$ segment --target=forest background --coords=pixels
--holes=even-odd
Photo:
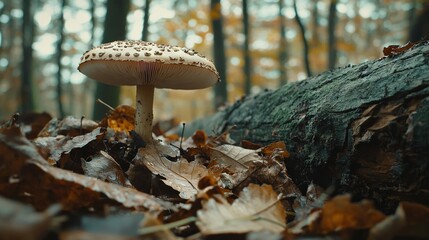
[[[410,0],[399,1],[389,0],[215,0],[208,1],[190,0],[23,0],[19,1],[3,0],[0,5],[0,119],[6,119],[16,112],[47,112],[59,118],[69,115],[100,119],[107,108],[96,102],[97,97],[114,107],[118,104],[134,105],[134,87],[124,87],[107,91],[96,91],[100,86],[93,80],[87,78],[77,70],[80,58],[85,51],[107,40],[142,39],[158,43],[188,47],[214,60],[222,78],[222,83],[210,89],[191,91],[169,90],[156,90],[154,106],[155,120],[189,121],[209,114],[226,104],[230,104],[247,94],[255,94],[266,89],[275,89],[288,82],[298,81],[331,69],[382,57],[382,47],[394,44],[403,44],[410,40],[418,40],[424,32],[429,33],[428,1]],[[106,92],[117,92],[119,97],[105,95]]]

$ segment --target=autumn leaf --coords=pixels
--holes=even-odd
[[[77,118],[72,116],[68,116],[61,120],[55,118],[48,122],[40,132],[39,131],[38,137],[55,137],[59,135],[63,135],[67,136],[72,137],[80,135],[85,134],[92,131],[98,127],[98,123],[94,121],[84,118]]]
[[[114,109],[109,112],[108,116],[102,119],[100,125],[104,127],[108,127],[113,129],[115,131],[123,131],[128,132],[132,130],[134,130],[135,122],[135,108],[132,107],[127,105],[120,105]]]
[[[232,145],[225,144],[211,149],[210,154],[210,159],[219,165],[227,169],[232,172],[237,172],[244,171],[248,169],[248,164],[255,161],[263,161],[258,155],[258,150],[245,149],[241,147]]]
[[[370,231],[369,238],[370,240],[383,239],[389,240],[399,236],[402,239],[410,238],[411,239],[425,239],[429,238],[429,207],[417,203],[407,202],[401,202],[397,208],[395,214],[388,216],[382,221],[375,225]]]
[[[35,146],[22,135],[17,127],[9,129],[2,129],[0,132],[0,152],[3,156],[0,162],[0,194],[10,198],[20,198],[21,201],[27,202],[31,202],[36,209],[44,209],[55,203],[61,203],[65,210],[79,209],[83,207],[98,206],[103,203],[119,204],[126,208],[146,209],[157,211],[170,207],[170,205],[150,195],[137,191],[133,189],[109,183],[96,179],[51,166],[40,156]]]
[[[385,218],[384,214],[374,208],[373,204],[368,200],[363,200],[357,203],[350,202],[351,197],[347,194],[337,196],[326,202],[320,210],[314,211],[305,219],[301,221],[291,229],[291,232],[296,234],[301,233],[325,234],[345,230],[368,229],[374,226]]]
[[[59,161],[62,155],[70,153],[73,149],[80,148],[84,147],[85,146],[89,143],[95,140],[99,136],[105,132],[101,129],[103,128],[98,127],[91,132],[84,135],[80,135],[69,139],[64,139],[63,143],[59,146],[55,146],[51,151],[51,155],[49,158],[55,161]],[[39,140],[36,140],[36,144]]]
[[[94,177],[104,181],[121,185],[131,187],[131,186],[119,164],[107,153],[101,150],[99,153],[92,157],[91,161],[87,161],[83,159],[81,160],[82,166],[83,171],[86,176]]]
[[[178,191],[179,191],[179,196],[184,199],[192,199],[198,191],[198,183],[200,179],[208,174],[208,169],[197,161],[188,162],[186,159],[178,157],[180,153],[171,147],[166,145],[156,143],[154,144],[150,144],[143,148],[140,148],[138,153],[133,161],[137,165],[144,165],[154,174],[162,176],[165,179],[161,180],[167,185]],[[177,161],[170,160],[166,157],[177,157]]]
[[[251,184],[243,190],[238,197],[232,204],[228,203],[226,199],[222,197],[215,198],[216,200],[212,198],[207,201],[203,202],[203,208],[196,213],[198,219],[196,223],[198,227],[204,235],[236,233],[244,233],[256,231],[261,231],[265,230],[275,232],[280,232],[285,229],[286,219],[286,214],[282,205],[279,201],[278,195],[274,191],[271,186],[267,185],[260,186],[255,184]]]
[[[54,227],[54,223],[53,216],[61,210],[61,206],[57,204],[51,206],[43,212],[36,212],[33,207],[4,198],[0,196],[0,229],[1,239],[43,239],[47,232]]]

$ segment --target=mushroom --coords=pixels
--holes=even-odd
[[[124,41],[116,41],[103,44],[84,53],[78,68],[80,72],[93,79],[111,85],[137,85],[136,102],[135,131],[140,135],[145,142],[150,143],[152,138],[153,104],[154,88],[185,89],[199,89],[206,88],[211,86],[220,80],[219,75],[213,63],[209,60],[195,51],[185,48],[135,40],[128,40]]]

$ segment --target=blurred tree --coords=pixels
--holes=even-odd
[[[94,46],[95,36],[96,21],[95,10],[95,0],[90,0],[90,8],[89,10],[91,18],[91,23],[90,34],[91,38],[90,43],[90,47],[92,47]]]
[[[251,61],[249,45],[249,40],[250,36],[249,31],[249,26],[248,5],[248,1],[246,0],[242,0],[242,11],[243,17],[242,15],[243,27],[244,41],[243,45],[244,65],[244,92],[247,96],[251,92],[252,80]]]
[[[115,0],[108,0],[106,3],[106,15],[104,23],[104,30],[102,42],[105,43],[117,40],[124,40],[126,37],[127,15],[129,10],[130,4],[130,0],[123,0],[119,1]],[[115,86],[108,85],[98,82],[97,81],[95,99],[100,99],[107,103],[111,106],[116,107],[119,103],[119,87]],[[94,104],[93,119],[98,120],[104,117],[106,111],[106,107],[100,104]]]
[[[22,30],[22,49],[23,53],[22,68],[21,91],[21,111],[24,113],[30,112],[34,110],[33,92],[32,73],[32,69],[33,53],[32,46],[34,39],[34,22],[32,8],[32,0],[22,0],[23,17]]]
[[[286,67],[287,69],[287,51],[286,42],[285,21],[285,17],[283,13],[284,5],[283,0],[278,0],[278,14],[280,25],[280,37],[279,62],[280,80],[279,82],[280,86],[285,84],[288,81]]]
[[[62,68],[61,59],[63,55],[62,47],[64,39],[64,9],[66,5],[66,0],[62,0],[61,4],[61,8],[59,18],[59,37],[57,43],[56,50],[57,54],[56,59],[56,63],[58,67],[58,69],[56,73],[57,77],[57,84],[56,88],[57,94],[57,104],[59,117],[62,118],[64,117],[64,110],[62,102],[62,96],[63,98],[62,89],[62,74],[61,76]]]
[[[409,36],[409,41],[413,42],[418,41],[424,39],[429,39],[429,3],[424,3],[423,6],[423,10],[418,15],[415,19],[410,31]]]
[[[298,25],[300,32],[302,40],[303,46],[303,54],[304,66],[306,71],[307,77],[313,76],[312,75],[309,60],[309,47],[307,39],[305,35],[306,31],[301,19],[298,13],[297,5],[296,4],[296,0],[293,0],[293,7],[295,14],[295,19]]]
[[[215,85],[214,90],[214,104],[216,109],[223,105],[227,102],[227,87],[226,70],[226,61],[224,41],[223,24],[223,19],[221,10],[222,8],[220,0],[211,0],[210,11],[210,15],[212,23],[213,33],[214,38],[213,49],[214,63],[219,73],[221,80],[221,82]]]
[[[336,62],[337,49],[336,48],[336,40],[335,31],[337,19],[337,12],[336,10],[337,0],[331,0],[330,3],[329,7],[328,24],[328,69],[332,69],[335,68]]]
[[[143,25],[142,34],[142,38],[141,38],[143,41],[147,41],[148,37],[149,30],[148,32],[149,25],[149,21],[150,7],[151,0],[145,0],[144,11]]]
[[[318,4],[318,0],[312,0],[313,7],[312,12],[312,18],[313,22],[312,29],[312,39],[315,45],[318,45],[320,38],[318,37],[319,21],[319,13]]]

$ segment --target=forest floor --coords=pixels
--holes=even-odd
[[[177,135],[167,135],[158,129],[156,139],[153,143],[145,143],[132,131],[134,124],[134,109],[120,105],[99,123],[87,119],[70,117],[58,120],[45,113],[39,114],[16,115],[0,127],[0,235],[2,239],[221,239],[332,239],[429,239],[429,207],[411,202],[400,202],[395,212],[386,213],[376,208],[370,199],[354,200],[348,193],[333,195],[333,189],[324,189],[312,183],[304,193],[300,191],[288,173],[284,163],[290,157],[285,142],[276,142],[263,146],[245,141],[237,145],[232,143],[227,132],[214,136],[208,136],[202,131],[196,131],[193,136],[185,139]]]

